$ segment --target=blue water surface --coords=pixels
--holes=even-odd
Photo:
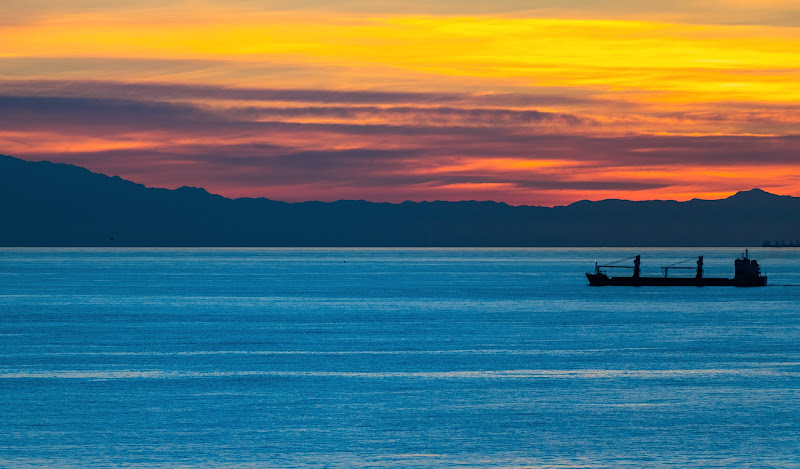
[[[736,249],[0,249],[0,467],[212,467],[800,467],[800,249],[759,249],[753,253],[769,276],[769,287],[588,287],[584,274],[597,259],[603,262],[642,253],[645,275],[660,275],[658,267],[704,253],[707,276],[731,277]]]

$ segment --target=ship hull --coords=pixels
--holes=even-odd
[[[610,277],[604,274],[586,273],[590,286],[703,286],[725,286],[748,287],[765,286],[767,278],[765,276],[743,279],[717,278],[709,277],[700,278],[686,277]]]

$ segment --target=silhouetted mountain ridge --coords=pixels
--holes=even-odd
[[[635,201],[611,199],[594,202],[585,200],[559,207],[515,206],[492,201],[374,203],[361,200],[289,203],[262,198],[229,199],[195,187],[184,187],[174,190],[151,188],[116,177],[101,175],[76,166],[43,162],[31,162],[0,155],[0,217],[3,221],[0,244],[4,246],[752,246],[766,240],[800,239],[800,198],[774,195],[759,189],[745,190],[725,199],[678,202],[669,200]]]

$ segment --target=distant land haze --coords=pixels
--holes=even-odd
[[[184,187],[174,190],[152,188],[71,165],[27,161],[0,154],[0,246],[112,246],[349,247],[473,247],[650,246],[754,246],[765,240],[800,239],[800,197],[779,196],[754,188],[721,200],[659,201],[628,201],[624,200],[582,201],[559,207],[513,206],[496,202],[405,202],[398,204],[353,201],[288,203],[261,198],[229,199],[198,188]]]

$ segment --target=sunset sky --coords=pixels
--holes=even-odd
[[[800,195],[800,3],[795,0],[615,1],[565,0],[311,1],[196,1],[4,0],[0,6],[0,154],[74,164],[155,187],[197,186],[230,197],[264,197],[286,201],[356,199],[393,202],[408,200],[495,200],[517,205],[561,205],[584,199],[663,199],[718,198],[755,187],[781,194]]]

